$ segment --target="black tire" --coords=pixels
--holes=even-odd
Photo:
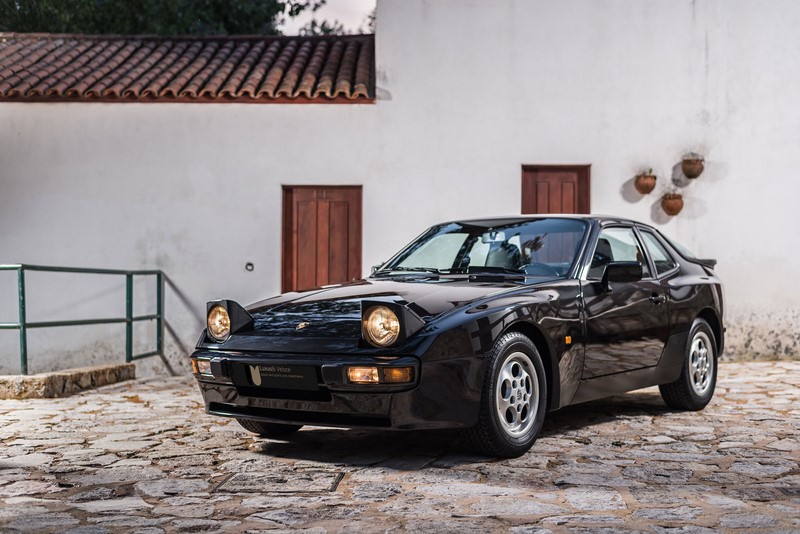
[[[245,429],[262,437],[273,438],[286,436],[297,432],[303,425],[293,425],[270,423],[247,419],[237,418],[238,423]]]
[[[547,407],[547,383],[542,360],[536,347],[529,338],[518,332],[509,332],[498,339],[488,357],[478,421],[475,426],[465,432],[464,437],[470,449],[489,456],[518,457],[529,450],[541,431]]]
[[[690,331],[685,351],[683,367],[679,378],[672,383],[660,385],[659,389],[664,402],[670,407],[675,409],[696,411],[704,408],[710,401],[713,396],[717,377],[718,362],[717,345],[713,331],[710,326],[705,320],[698,318],[694,322]]]

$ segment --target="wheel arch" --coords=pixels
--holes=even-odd
[[[710,308],[705,308],[699,312],[697,317],[706,321],[711,328],[714,335],[717,346],[717,358],[719,358],[724,347],[724,334],[721,322],[715,311]]]
[[[555,351],[547,337],[535,324],[527,321],[517,321],[506,328],[501,335],[512,332],[517,332],[529,338],[534,344],[539,352],[545,371],[545,378],[547,386],[547,410],[550,411],[559,408],[560,390],[560,377],[557,360],[554,356]]]

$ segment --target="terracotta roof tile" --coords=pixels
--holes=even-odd
[[[304,37],[227,36],[219,37],[98,36],[0,33],[0,101],[163,102],[317,102],[372,102],[374,98],[374,35]]]
[[[313,96],[313,89],[314,85],[319,78],[328,50],[328,43],[322,41],[317,43],[309,62],[305,68],[299,85],[297,89],[297,94],[310,98]]]
[[[263,82],[256,93],[258,97],[266,95],[272,98],[276,96],[275,92],[278,85],[284,76],[291,60],[297,52],[297,40],[292,40],[284,47],[274,64],[269,70]]]
[[[343,42],[336,42],[333,46],[327,58],[320,78],[317,84],[317,88],[314,93],[315,98],[322,96],[332,98],[333,94],[332,89],[345,47]]]

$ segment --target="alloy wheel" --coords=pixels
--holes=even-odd
[[[700,331],[695,334],[691,344],[689,359],[691,384],[695,392],[699,395],[703,395],[707,392],[711,385],[713,372],[714,358],[712,345],[710,340],[704,332]]]
[[[539,406],[539,391],[538,378],[533,364],[528,356],[521,352],[514,352],[507,357],[502,366],[497,378],[496,389],[496,407],[498,419],[504,432],[511,437],[515,437],[525,434],[533,425]]]

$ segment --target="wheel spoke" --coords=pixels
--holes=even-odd
[[[508,368],[505,368],[501,371],[499,379],[499,380],[509,383],[509,387],[514,379],[514,378],[509,371]]]
[[[498,403],[498,411],[502,413],[504,413],[510,408],[510,404],[509,402],[499,398]]]

